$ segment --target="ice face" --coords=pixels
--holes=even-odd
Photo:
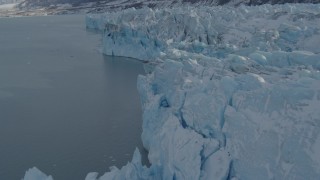
[[[294,179],[317,179],[320,175],[320,110],[320,58],[319,54],[320,30],[320,6],[308,4],[274,6],[268,5],[252,7],[183,7],[172,9],[153,10],[146,8],[138,10],[132,9],[101,15],[87,15],[87,28],[95,28],[103,31],[104,53],[109,55],[133,57],[158,64],[148,75],[138,77],[138,88],[143,109],[143,128],[142,139],[144,146],[149,152],[148,158],[152,165],[148,168],[141,164],[139,150],[135,151],[133,160],[120,169],[113,167],[105,174],[99,177],[97,173],[89,173],[86,180],[125,179]]]
[[[266,5],[254,7],[241,6],[237,8],[227,7],[201,7],[197,8],[189,7],[184,7],[172,9],[167,9],[153,10],[148,8],[138,9],[129,9],[115,13],[107,13],[103,15],[87,15],[86,20],[88,28],[94,28],[104,31],[104,53],[110,55],[128,56],[142,60],[153,61],[157,59],[162,54],[167,54],[174,49],[200,54],[211,57],[224,57],[230,53],[249,56],[247,54],[253,51],[283,51],[287,52],[298,51],[310,51],[314,53],[319,53],[319,49],[313,48],[319,43],[319,5],[303,4],[299,5],[286,5],[276,6]]]

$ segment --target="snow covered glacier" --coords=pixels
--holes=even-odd
[[[300,4],[298,5],[267,5],[251,7],[242,6],[237,8],[229,7],[183,7],[171,9],[152,10],[148,8],[138,9],[130,9],[119,12],[100,15],[90,15],[86,17],[87,27],[103,31],[103,53],[110,55],[131,57],[150,62],[154,67],[147,76],[138,76],[138,87],[143,109],[143,128],[142,139],[144,146],[149,152],[148,158],[152,166],[148,167],[142,165],[139,150],[135,151],[132,161],[120,169],[111,166],[110,171],[101,176],[94,172],[87,175],[86,180],[126,179],[255,179],[318,179],[320,175],[320,14],[320,5]]]

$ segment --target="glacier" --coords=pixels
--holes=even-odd
[[[137,148],[131,162],[122,168],[110,167],[110,171],[99,177],[98,173],[90,172],[84,180],[131,179],[216,179],[220,180],[255,179],[318,179],[320,175],[320,81],[320,5],[308,4],[286,4],[284,5],[240,6],[236,8],[227,6],[211,7],[197,7],[185,6],[177,8],[152,9],[148,8],[136,9],[132,8],[118,12],[99,14],[90,14],[86,16],[87,28],[100,30],[103,34],[103,53],[107,55],[132,57],[149,63],[152,67],[147,75],[138,77],[137,87],[140,95],[143,111],[143,131],[141,136],[144,147],[149,151],[148,158],[152,166],[148,167],[141,164],[141,156]]]

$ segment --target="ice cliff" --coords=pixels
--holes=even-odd
[[[149,152],[148,157],[152,167],[146,167],[141,164],[140,153],[136,149],[132,161],[120,169],[113,167],[100,178],[97,173],[89,173],[85,180],[128,179],[233,179],[318,179],[320,175],[320,81],[320,5],[301,4],[299,5],[267,5],[252,7],[186,7],[156,10],[146,8],[138,10],[130,9],[115,13],[107,13],[103,15],[88,15],[86,19],[87,27],[103,31],[104,54],[131,57],[157,64],[147,76],[138,76],[138,87],[143,109],[143,128],[142,139],[144,146]]]
[[[200,8],[186,7],[171,9],[154,10],[147,8],[138,10],[134,9],[130,9],[114,13],[107,13],[103,15],[87,15],[86,20],[87,28],[104,30],[104,53],[110,55],[127,56],[144,60],[151,61],[156,59],[165,53],[169,53],[176,49],[212,57],[223,57],[229,54],[236,54],[247,55],[255,50],[266,51],[284,51],[289,52],[297,50],[306,50],[316,53],[320,53],[319,49],[315,46],[320,38],[318,30],[319,16],[319,5],[290,5],[274,6],[270,5],[256,6],[251,7],[243,6],[236,8],[226,6],[214,7],[204,7]]]

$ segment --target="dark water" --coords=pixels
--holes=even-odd
[[[141,131],[141,110],[139,97],[136,88],[136,76],[143,73],[143,68],[141,63],[130,59],[104,56],[98,52],[101,35],[85,31],[84,16],[52,16],[50,17],[35,17],[0,19],[0,179],[7,180],[21,179],[27,169],[35,166],[47,174],[51,174],[56,180],[75,180],[84,179],[87,173],[93,171],[103,173],[112,165],[120,167],[126,164],[131,158],[136,145],[142,150],[140,137]]]

